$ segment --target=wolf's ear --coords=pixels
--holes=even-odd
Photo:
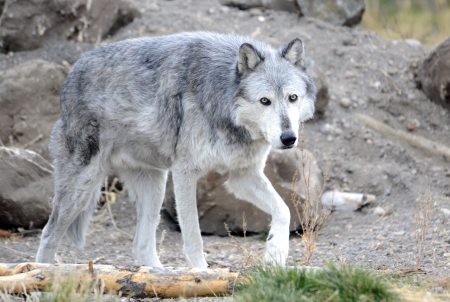
[[[297,39],[292,40],[289,44],[282,49],[281,56],[289,61],[296,66],[300,68],[304,68],[305,67],[304,48],[303,42],[299,38],[295,38]]]
[[[242,74],[252,72],[261,61],[262,60],[260,55],[256,49],[250,44],[246,43],[244,43],[240,46],[239,53],[239,59],[237,67],[239,73]]]

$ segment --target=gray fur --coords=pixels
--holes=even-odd
[[[61,116],[54,128],[51,141],[51,150],[55,165],[55,192],[53,213],[43,232],[41,243],[37,256],[37,262],[52,262],[58,245],[65,232],[79,247],[84,244],[85,233],[100,193],[100,186],[105,175],[117,173],[129,189],[130,198],[136,203],[138,214],[137,228],[133,251],[143,265],[162,266],[156,254],[155,231],[162,202],[168,170],[172,171],[180,225],[185,243],[184,249],[192,266],[205,267],[206,263],[203,256],[196,206],[195,188],[197,179],[209,171],[230,172],[228,187],[237,197],[250,201],[272,215],[272,240],[268,243],[266,260],[284,264],[287,255],[289,216],[287,207],[272,187],[262,172],[270,146],[278,148],[291,148],[280,143],[281,132],[292,131],[298,134],[299,124],[313,115],[316,89],[313,82],[303,69],[304,46],[298,38],[284,48],[276,50],[265,44],[240,36],[199,32],[160,37],[133,39],[102,46],[84,55],[76,64],[63,85],[61,95]],[[262,96],[271,99],[270,107],[260,103]],[[300,98],[295,102],[290,102],[288,96],[295,93]]]

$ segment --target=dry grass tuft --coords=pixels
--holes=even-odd
[[[435,266],[437,250],[433,246],[444,230],[444,223],[445,221],[442,215],[439,218],[439,225],[432,230],[435,235],[430,235],[433,221],[435,221],[437,215],[435,198],[431,194],[429,188],[422,197],[421,193],[416,200],[416,206],[414,220],[415,218],[415,228],[414,232],[415,238],[415,245],[416,251],[414,259],[406,260],[396,253],[395,249],[391,246],[395,256],[404,264],[406,268],[412,268],[414,271],[419,272],[425,259],[431,257],[431,262],[433,267]]]
[[[302,239],[302,243],[304,247],[304,256],[303,265],[310,265],[312,257],[316,249],[316,240],[326,224],[332,211],[322,206],[321,201],[321,197],[324,191],[326,182],[328,181],[329,161],[324,174],[324,179],[321,189],[312,188],[310,184],[311,166],[311,159],[305,153],[305,147],[306,143],[304,133],[304,129],[302,126],[300,138],[301,136],[300,147],[301,155],[300,162],[294,175],[292,183],[293,186],[291,199],[294,205],[296,213],[299,219],[301,225],[302,234],[297,233]],[[296,193],[296,185],[299,179],[299,173],[301,173],[300,177],[303,181],[305,195],[303,198]]]
[[[254,263],[256,259],[252,252],[250,245],[248,242],[246,234],[247,232],[247,225],[245,212],[243,212],[243,230],[244,242],[244,246],[233,236],[226,222],[224,222],[224,226],[228,235],[231,239],[235,246],[237,246],[240,251],[245,255],[245,261],[241,266],[246,267]]]
[[[441,233],[443,228],[444,220],[441,216],[439,227],[435,230],[435,234],[430,242],[426,245],[426,237],[430,230],[430,225],[433,221],[436,215],[436,210],[435,201],[431,194],[429,189],[425,192],[425,196],[419,195],[416,201],[415,226],[415,237],[417,253],[416,255],[415,268],[418,269],[420,268],[422,260],[429,255],[424,253],[424,250],[432,250],[433,245]]]

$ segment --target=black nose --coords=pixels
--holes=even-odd
[[[282,144],[288,147],[292,146],[295,142],[297,138],[296,139],[296,134],[292,131],[286,131],[285,133],[284,131],[280,137]]]

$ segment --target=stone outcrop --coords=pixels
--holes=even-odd
[[[450,110],[450,36],[445,41],[438,45],[426,58],[421,64],[417,70],[416,75],[416,81],[417,87],[421,89],[430,99],[432,101]]]
[[[43,227],[49,218],[52,209],[51,200],[53,196],[52,176],[53,168],[48,162],[35,152],[23,149],[0,147],[0,229]]]
[[[302,16],[313,17],[337,25],[349,26],[351,27],[360,23],[365,9],[365,5],[364,0],[296,0]]]
[[[24,0],[18,1],[0,0],[0,10],[2,18],[0,18],[0,48],[3,52],[31,50],[39,47],[53,34],[81,42],[95,42],[131,22],[136,17],[140,15],[139,11],[132,2],[125,0],[114,1],[102,0],[60,0],[56,1],[50,0]]]
[[[60,114],[59,98],[61,85],[62,85],[69,71],[66,67],[41,60],[36,60],[16,67],[8,70],[4,74],[0,76],[0,138],[4,144],[8,146],[24,147],[33,150],[48,159],[49,155],[48,145],[49,145],[50,134],[54,125]]]

